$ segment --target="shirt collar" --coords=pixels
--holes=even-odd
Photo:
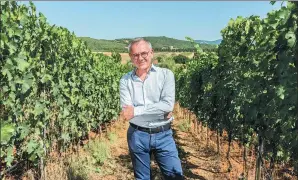
[[[156,66],[152,63],[148,73],[149,76],[150,72],[156,72]],[[137,76],[136,73],[137,68],[134,68],[133,72],[132,73],[132,74],[134,77]]]

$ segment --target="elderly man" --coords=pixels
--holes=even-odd
[[[130,123],[127,133],[127,137],[130,154],[134,170],[134,175],[136,179],[149,180],[151,175],[150,166],[150,155],[153,153],[165,179],[183,179],[181,164],[175,142],[172,135],[171,122],[173,120],[172,113],[175,101],[175,81],[173,72],[168,69],[157,67],[153,65],[152,61],[154,53],[150,42],[147,41],[142,38],[137,38],[132,41],[128,47],[131,60],[135,67],[134,70],[124,75],[120,81],[120,98],[122,109],[122,114]]]

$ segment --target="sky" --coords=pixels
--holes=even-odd
[[[55,24],[66,28],[73,32],[78,36],[89,37],[97,39],[106,39],[110,40],[120,38],[129,38],[149,36],[164,36],[177,39],[185,40],[185,37],[188,36],[196,40],[215,40],[221,38],[220,31],[227,26],[228,22],[231,18],[235,19],[238,16],[247,17],[253,15],[258,15],[264,18],[269,11],[281,8],[280,1],[272,6],[269,1],[212,1],[208,2],[204,1],[143,1],[145,2],[137,1],[69,1],[33,1],[38,11],[45,15],[48,21],[51,25]]]

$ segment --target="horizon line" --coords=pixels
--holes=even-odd
[[[80,36],[76,35],[77,37],[82,38],[90,38],[98,40],[108,40],[113,41],[111,40],[126,39],[133,39],[138,37],[125,37],[112,39],[108,39],[98,38],[87,36]],[[162,36],[137,36],[140,37],[144,37],[142,38],[151,37],[163,37],[170,38],[178,40],[188,41],[185,39],[180,39],[172,37],[164,36],[164,35]],[[192,38],[193,40],[208,41],[213,41],[222,40],[222,38],[217,39],[213,40],[197,39]]]

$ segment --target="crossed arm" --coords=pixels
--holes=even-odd
[[[135,116],[137,116],[145,114],[163,114],[167,115],[167,119],[171,117],[171,112],[173,111],[175,100],[175,82],[174,75],[171,71],[167,71],[166,78],[162,89],[160,101],[156,103],[140,106],[134,106],[127,84],[127,80],[123,77],[120,81],[120,100],[122,108],[122,115],[128,120],[134,117]]]

